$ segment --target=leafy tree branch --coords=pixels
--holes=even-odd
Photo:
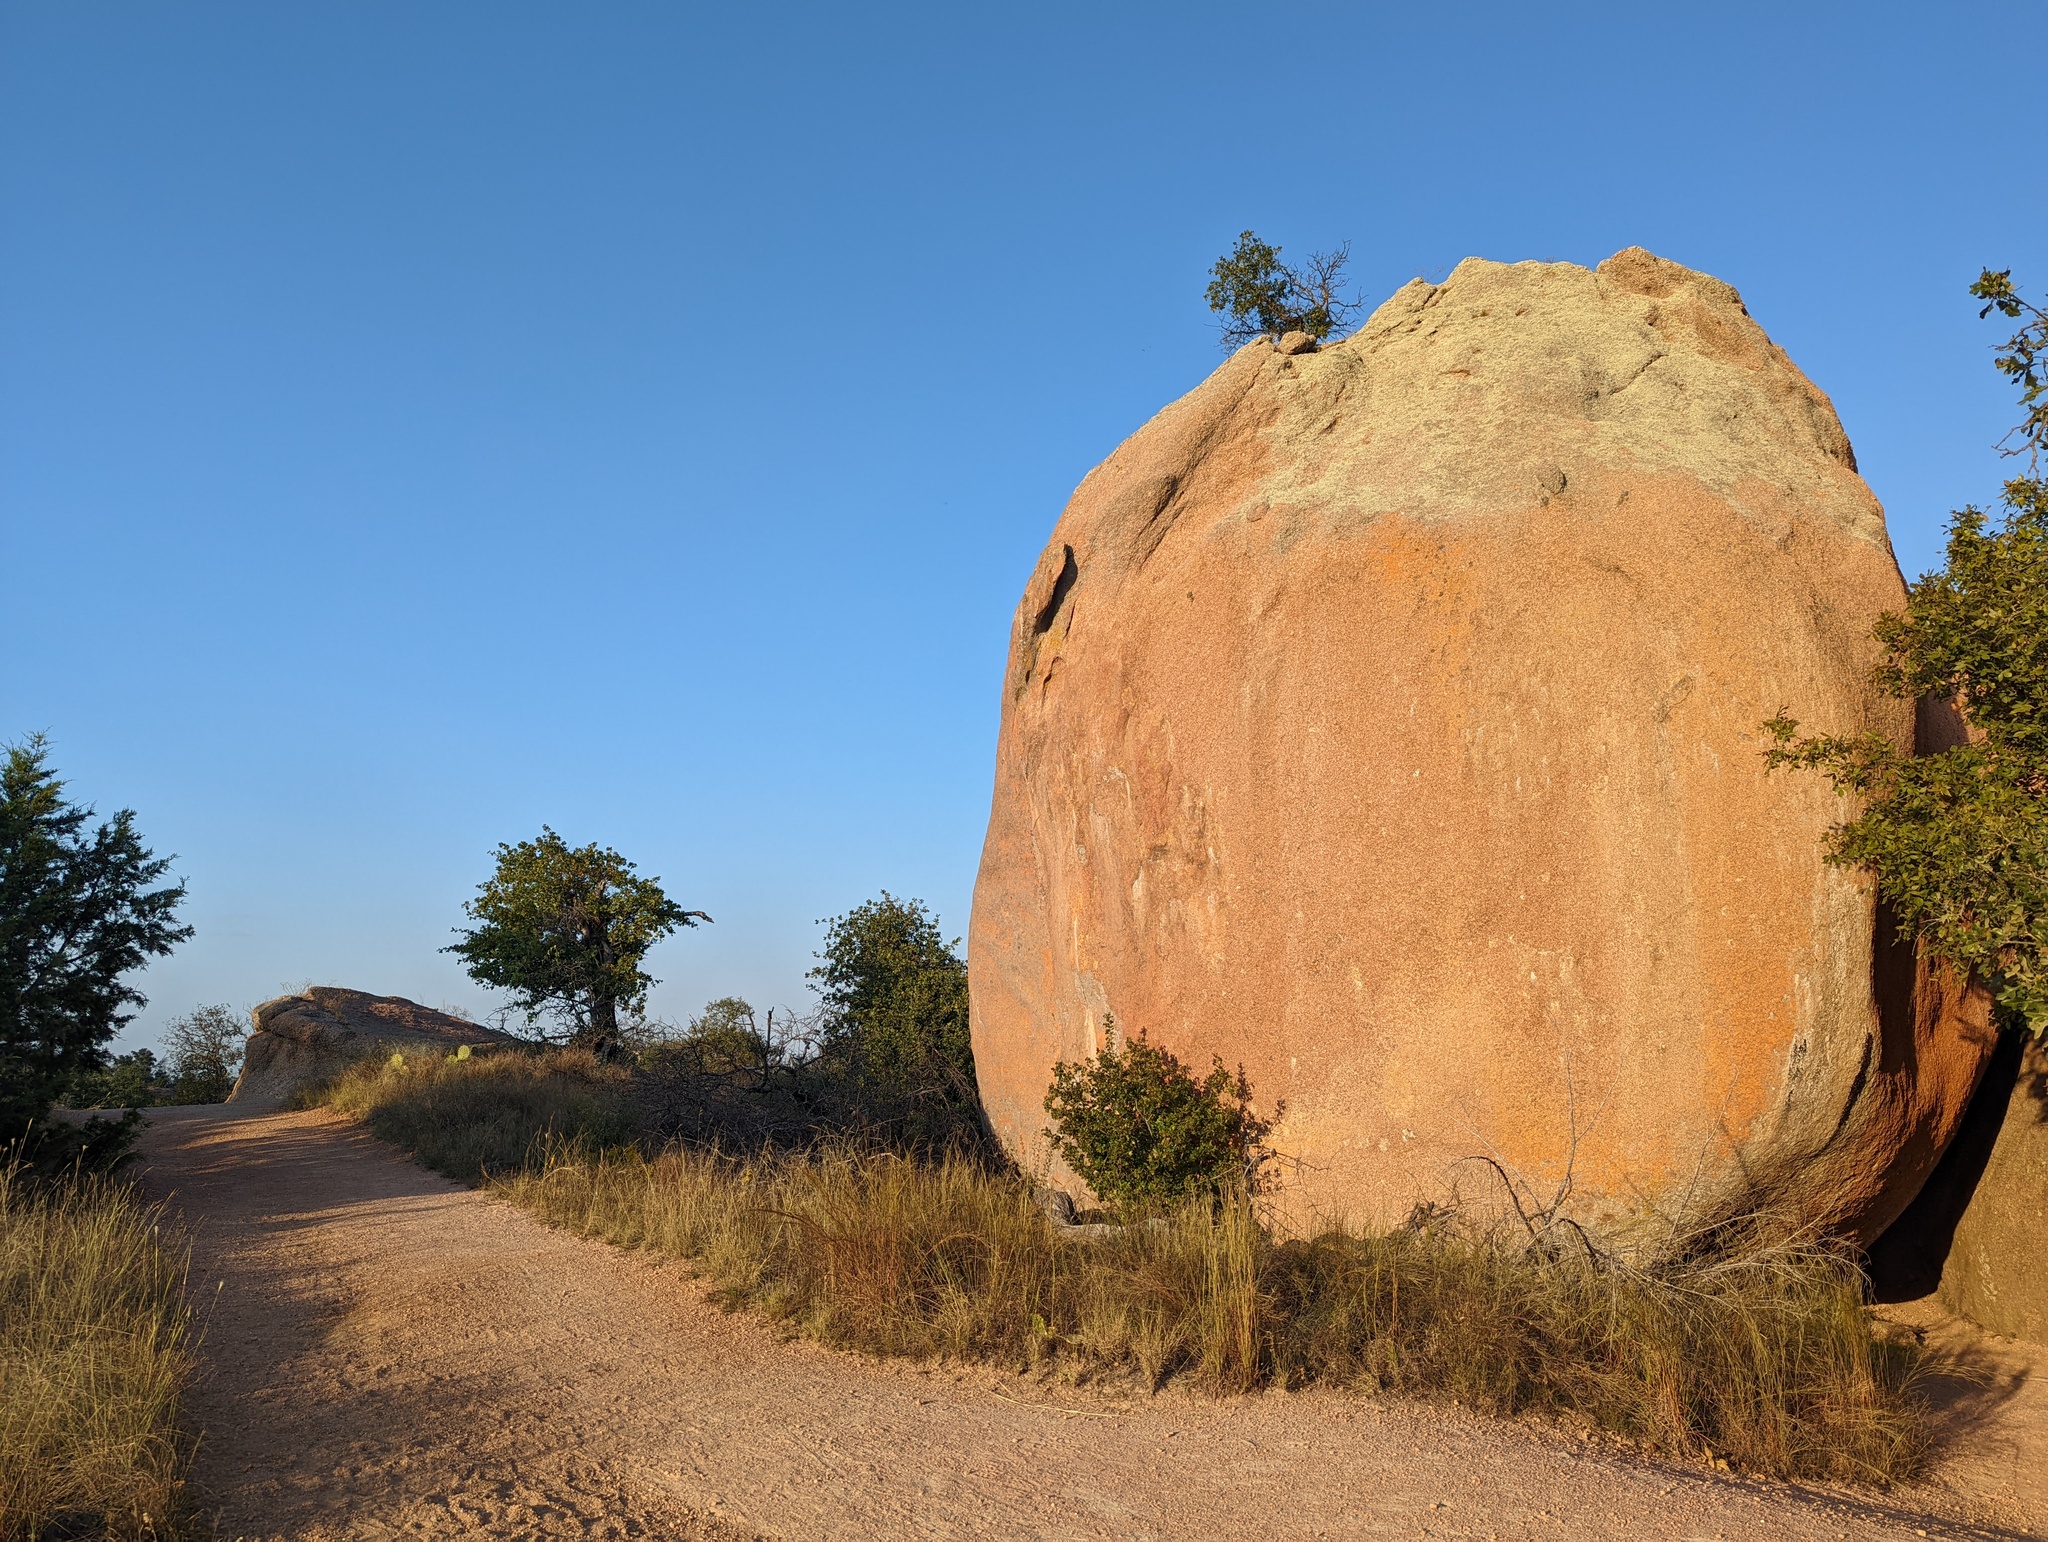
[[[2027,322],[1998,355],[1997,366],[2020,386],[2026,417],[2001,443],[2009,454],[2028,454],[2031,474],[2007,481],[1999,517],[1969,506],[1952,515],[1945,565],[1911,584],[1905,613],[1884,616],[1874,630],[1883,653],[1875,680],[1895,698],[1949,700],[1966,715],[1969,742],[1919,757],[1881,736],[1801,736],[1797,721],[1782,713],[1767,724],[1769,766],[1818,769],[1841,791],[1864,799],[1863,813],[1830,832],[1828,861],[1867,868],[1900,918],[1933,954],[1977,975],[1991,987],[2003,1019],[2048,1034],[2048,482],[2035,473],[2048,424],[2039,359],[2048,342],[2048,313],[2019,297],[2005,272],[1986,270],[1970,290],[1992,309]]]

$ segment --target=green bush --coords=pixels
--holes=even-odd
[[[21,1137],[0,1148],[0,1162],[14,1161],[32,1182],[55,1181],[91,1175],[108,1176],[118,1171],[129,1160],[142,1128],[142,1116],[136,1107],[129,1105],[119,1118],[96,1117],[77,1122],[49,1119],[30,1125]]]
[[[1119,1046],[1113,1018],[1106,1018],[1104,1050],[1091,1061],[1057,1064],[1044,1107],[1056,1124],[1048,1133],[1061,1157],[1106,1203],[1150,1209],[1173,1205],[1194,1195],[1240,1185],[1255,1188],[1269,1126],[1252,1112],[1249,1087],[1241,1067],[1233,1077],[1218,1058],[1202,1080],[1168,1050],[1149,1044],[1144,1034]]]
[[[690,1020],[680,1035],[662,1038],[646,1045],[636,1057],[643,1068],[680,1062],[701,1075],[766,1075],[781,1059],[768,1034],[759,1026],[753,1006],[737,996],[710,1001],[699,1015]]]
[[[60,1106],[75,1109],[136,1109],[156,1106],[172,1085],[152,1050],[143,1047],[114,1058],[105,1065],[73,1072],[58,1101]]]
[[[203,1006],[168,1023],[163,1037],[167,1055],[162,1061],[147,1047],[125,1053],[100,1066],[72,1072],[58,1100],[60,1106],[75,1109],[135,1109],[167,1105],[223,1103],[236,1082],[247,1032],[240,1014],[226,1005]]]

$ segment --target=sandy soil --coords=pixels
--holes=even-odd
[[[756,1321],[708,1306],[682,1269],[553,1232],[504,1203],[443,1181],[326,1114],[159,1113],[143,1140],[149,1182],[183,1211],[194,1237],[194,1289],[213,1297],[192,1414],[203,1433],[196,1481],[225,1538],[1313,1538],[1840,1539],[2030,1535],[2048,1519],[2048,1420],[2033,1362],[1994,1342],[1957,1341],[1984,1369],[1950,1389],[1949,1456],[1929,1484],[1883,1497],[1810,1490],[1655,1464],[1553,1430],[1334,1395],[1275,1394],[1229,1401],[1077,1391],[988,1371],[879,1363],[779,1339]]]

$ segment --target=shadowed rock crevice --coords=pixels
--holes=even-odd
[[[1876,1299],[1885,1303],[1913,1300],[1933,1293],[1939,1287],[1959,1224],[1972,1201],[1991,1158],[2020,1075],[2025,1036],[2008,1032],[2002,1036],[1948,1147],[1914,1199],[1870,1247],[1867,1265]]]
[[[1983,1097],[1964,1161],[1990,1147],[1977,1172],[1959,1164],[1955,1189],[1939,1219],[1945,1224],[1956,1210],[1940,1270],[1939,1294],[1943,1305],[1999,1335],[2048,1345],[2048,1045],[2014,1030],[2000,1049],[2017,1066]],[[1942,1234],[1930,1232],[1928,1256]],[[1963,1179],[1975,1176],[1966,1193]]]
[[[1071,546],[1063,547],[1063,559],[1051,591],[1034,620],[1032,628],[1034,635],[1042,635],[1049,631],[1078,578],[1078,568]]]
[[[1900,927],[1890,905],[1880,898],[1875,908],[1871,972],[1872,988],[1879,1024],[1876,1061],[1878,1072],[1911,1075],[1916,1068],[1918,960],[1915,939]]]

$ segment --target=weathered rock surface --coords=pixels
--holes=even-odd
[[[298,1086],[336,1074],[349,1063],[384,1046],[394,1050],[416,1047],[446,1053],[466,1044],[477,1047],[518,1042],[510,1036],[400,997],[379,996],[339,987],[315,986],[299,995],[275,998],[252,1009],[254,1029],[246,1044],[242,1070],[227,1102],[281,1106]]]
[[[1489,1154],[1551,1193],[1570,1171],[1579,1216],[1615,1220],[1647,1203],[1704,1214],[1774,1191],[1875,1233],[1909,1200],[1951,1133],[1992,1045],[1983,998],[1881,938],[1870,882],[1820,862],[1824,831],[1848,811],[1817,776],[1765,775],[1758,724],[1784,708],[1813,730],[1915,737],[1914,712],[1873,690],[1871,623],[1905,599],[1880,512],[1833,410],[1721,282],[1632,248],[1599,265],[1463,262],[1443,285],[1411,282],[1347,341],[1292,356],[1254,342],[1122,445],[1072,497],[1017,610],[1005,684],[995,792],[970,933],[974,1049],[994,1126],[1025,1161],[1046,1165],[1042,1100],[1053,1063],[1096,1051],[1108,1016],[1197,1062],[1243,1063],[1289,1167],[1296,1207],[1386,1222],[1456,1183],[1474,1198],[1494,1179],[1464,1158]],[[1922,743],[1956,727],[1923,711]]]
[[[2018,1071],[1987,1161],[1956,1227],[1940,1281],[1940,1297],[1949,1308],[1996,1333],[2048,1345],[2048,1048],[2030,1041],[2021,1053]]]

